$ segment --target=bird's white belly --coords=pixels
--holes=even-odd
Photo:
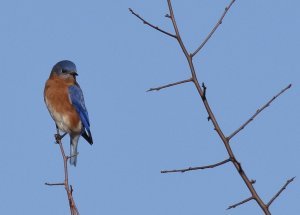
[[[62,132],[68,132],[66,133],[76,132],[80,133],[82,128],[82,125],[80,121],[76,127],[72,127],[68,114],[63,114],[59,112],[56,111],[52,106],[48,104],[47,100],[46,99],[47,106],[50,114],[53,119],[58,127]]]

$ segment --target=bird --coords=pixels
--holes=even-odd
[[[55,64],[52,69],[49,77],[45,84],[44,93],[44,100],[48,110],[56,125],[56,128],[65,133],[63,136],[68,133],[70,137],[70,164],[76,167],[77,161],[77,157],[78,153],[77,149],[80,136],[81,136],[91,145],[93,144],[93,140],[90,128],[89,116],[85,104],[83,93],[79,85],[76,80],[76,78],[78,75],[77,71],[76,66],[72,61],[68,60],[62,60]]]

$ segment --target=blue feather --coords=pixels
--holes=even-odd
[[[72,104],[75,108],[79,115],[84,128],[88,130],[89,131],[90,124],[89,121],[88,113],[86,108],[82,91],[80,87],[76,85],[73,85],[69,87],[69,96],[71,100]]]

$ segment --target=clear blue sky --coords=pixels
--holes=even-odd
[[[3,2],[0,8],[0,70],[1,108],[0,193],[0,214],[10,215],[23,214],[64,215],[69,213],[67,198],[63,187],[46,187],[44,182],[60,182],[63,178],[62,160],[58,146],[54,144],[55,126],[44,104],[43,97],[44,84],[53,65],[59,60],[68,59],[76,63],[79,74],[78,80],[84,92],[94,139],[92,148],[81,138],[79,148],[78,166],[70,169],[70,182],[74,187],[74,197],[82,215],[102,214],[111,215],[121,214],[132,215],[182,215],[217,214],[244,215],[263,214],[254,202],[229,211],[224,210],[231,204],[249,197],[249,193],[233,166],[228,164],[216,169],[178,174],[161,175],[160,170],[211,164],[227,158],[226,152],[207,118],[203,105],[191,83],[154,93],[145,93],[148,88],[189,78],[189,70],[183,55],[176,41],[145,26],[128,11],[129,6],[152,23],[172,32],[171,21],[163,16],[168,12],[166,1],[153,0],[149,1],[126,0],[120,1],[62,1],[12,0]],[[300,213],[300,155],[299,133],[300,103],[299,43],[300,33],[300,2],[296,0],[277,1],[271,0],[237,1],[219,29],[203,50],[194,60],[200,82],[205,82],[207,87],[207,97],[225,134],[229,134],[253,114],[256,110],[281,89],[290,83],[294,86],[277,100],[251,124],[231,141],[232,147],[250,178],[257,180],[255,187],[264,200],[268,201],[290,177],[298,177],[270,208],[274,215],[296,215]],[[183,1],[173,0],[174,10],[183,40],[191,52],[196,48],[215,23],[229,1],[193,0]],[[64,141],[65,149],[69,151],[69,141],[67,137]]]

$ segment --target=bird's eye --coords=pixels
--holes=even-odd
[[[63,69],[62,68],[62,73],[67,73],[67,70]]]

